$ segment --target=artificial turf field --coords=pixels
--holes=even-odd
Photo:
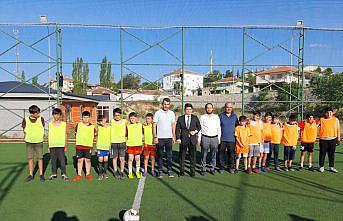
[[[140,211],[141,220],[170,220],[174,221],[183,220],[191,221],[220,220],[342,220],[343,204],[343,147],[338,147],[336,151],[336,167],[341,173],[335,174],[326,171],[324,173],[304,171],[284,172],[273,172],[249,175],[242,173],[232,175],[227,173],[201,176],[197,173],[195,178],[187,176],[180,178],[176,177],[172,179],[166,176],[162,179],[147,176]],[[91,182],[84,179],[77,183],[70,181],[65,183],[60,179],[41,183],[37,174],[35,180],[24,184],[28,171],[25,155],[25,144],[21,143],[12,144],[0,143],[0,220],[8,221],[23,220],[43,220],[67,220],[71,221],[80,220],[120,220],[124,210],[131,209],[138,183],[137,179],[115,180],[112,175],[110,179],[101,181],[95,180]],[[75,152],[71,143],[69,146],[67,172],[71,179],[75,174],[75,169],[73,165],[73,156]],[[314,153],[314,166],[317,167],[318,153],[318,146]],[[50,174],[50,163],[45,173],[46,179]],[[176,161],[178,152],[174,151],[174,162]],[[297,162],[300,154],[298,149],[295,162]],[[178,164],[174,163],[174,169],[178,172]],[[284,155],[280,146],[281,161]],[[96,178],[96,172],[92,169],[93,178]]]

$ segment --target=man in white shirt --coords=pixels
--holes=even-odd
[[[221,131],[220,120],[217,114],[213,114],[213,104],[207,103],[205,106],[206,114],[202,115],[200,118],[201,132],[199,133],[198,142],[201,146],[201,162],[202,166],[201,175],[204,176],[206,171],[206,163],[208,150],[210,150],[210,156],[211,158],[210,163],[211,167],[210,172],[213,176],[215,172],[216,160],[216,154],[221,138]]]
[[[162,109],[158,110],[155,114],[153,120],[154,124],[153,128],[154,142],[156,145],[157,152],[158,170],[158,178],[162,178],[163,154],[164,148],[167,156],[167,173],[170,178],[174,177],[172,173],[172,148],[175,141],[175,115],[173,111],[169,110],[170,106],[170,98],[164,98],[162,102]]]

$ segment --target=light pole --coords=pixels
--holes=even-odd
[[[49,106],[51,106],[50,93],[51,84],[50,86],[51,76],[51,72],[50,67],[51,69],[51,63],[50,65],[51,59],[50,60],[51,55],[51,51],[50,49],[51,47],[50,38],[49,34],[50,35],[49,27],[50,26],[46,25],[47,29],[48,37],[48,82],[49,100]],[[48,23],[47,16],[48,15],[40,15],[40,20],[42,24],[47,24]],[[51,111],[49,111],[49,117],[51,117]]]

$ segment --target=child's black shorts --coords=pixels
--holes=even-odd
[[[301,143],[301,146],[304,148],[300,151],[306,152],[304,151],[311,152],[312,154],[314,147],[314,143]]]
[[[79,149],[77,150],[76,151],[76,158],[78,159],[82,158],[91,159],[92,155],[91,157],[91,151],[89,150],[83,149]]]

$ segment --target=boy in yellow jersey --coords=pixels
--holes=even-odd
[[[111,156],[113,159],[112,161],[113,165],[114,173],[117,179],[124,179],[125,154],[126,148],[126,120],[121,118],[122,112],[120,108],[115,108],[113,111],[113,117],[115,118],[111,120]],[[120,165],[120,170],[118,173],[117,168],[117,163],[118,157],[119,155]]]
[[[235,173],[238,173],[239,169],[240,158],[243,157],[244,161],[244,170],[247,174],[248,173],[247,156],[248,158],[249,148],[249,137],[251,136],[250,131],[250,130],[246,125],[246,120],[247,120],[245,116],[240,116],[239,119],[239,125],[235,128],[236,146],[236,155],[237,153],[236,162],[236,166]]]
[[[151,113],[147,113],[146,116],[146,121],[144,125],[143,124],[144,140],[144,173],[141,175],[146,176],[147,174],[147,169],[148,165],[149,157],[151,158],[151,175],[154,176],[155,176],[154,168],[155,164],[156,150],[156,148],[154,144],[153,130],[152,125],[153,127],[153,114]]]
[[[270,149],[274,154],[274,169],[277,171],[281,171],[280,167],[279,166],[279,145],[280,145],[283,133],[283,127],[281,121],[280,123],[279,115],[273,115],[272,119],[271,130],[271,136]]]
[[[140,167],[140,156],[142,153],[142,149],[143,141],[142,143],[143,135],[143,126],[141,123],[137,123],[137,115],[134,111],[129,114],[129,119],[130,123],[127,126],[127,148],[126,152],[127,152],[129,156],[128,161],[128,167],[129,173],[128,177],[131,179],[135,177],[134,176],[132,170],[133,160],[135,160],[136,165],[136,169],[135,173],[137,178],[141,178]]]
[[[259,165],[262,166],[261,172],[267,172],[269,171],[269,167],[271,155],[270,147],[271,135],[271,127],[272,113],[270,112],[266,112],[262,126],[262,136],[263,144],[261,147],[261,156],[259,161]]]
[[[298,125],[300,127],[301,131],[301,150],[300,163],[299,170],[303,169],[303,165],[306,151],[308,152],[308,170],[313,172],[314,170],[312,166],[312,158],[314,146],[315,141],[316,141],[318,130],[318,121],[315,120],[313,115],[311,114],[306,114],[306,120],[302,122],[299,122]]]
[[[252,174],[252,172],[257,173],[259,173],[259,170],[256,166],[257,159],[260,158],[260,148],[262,141],[262,133],[261,135],[262,129],[262,123],[260,119],[260,117],[261,113],[259,111],[255,111],[251,120],[249,121],[247,126],[250,130],[251,135],[249,138],[249,149],[248,166],[248,170],[249,174]]]
[[[43,173],[43,145],[44,131],[45,123],[44,118],[40,116],[40,108],[35,105],[31,105],[29,109],[30,116],[23,119],[22,124],[23,131],[24,131],[26,147],[29,169],[29,176],[25,180],[26,183],[34,179],[33,175],[34,155],[38,158],[38,164],[40,175],[40,181],[44,182],[45,180]]]
[[[88,111],[83,111],[82,114],[82,122],[79,122],[75,128],[76,138],[76,148],[77,170],[77,176],[72,180],[74,181],[78,181],[82,179],[82,175],[83,163],[85,162],[86,175],[86,179],[90,181],[94,180],[93,179],[90,173],[91,165],[91,155],[93,146],[94,138],[96,134],[96,130],[94,126],[90,122],[90,112]]]
[[[107,174],[108,162],[108,158],[110,153],[111,143],[111,129],[110,125],[107,124],[107,120],[106,116],[102,115],[98,116],[98,121],[100,121],[100,123],[97,127],[97,140],[96,144],[98,160],[98,169],[99,171],[98,180],[107,179],[109,178]]]
[[[337,145],[338,147],[340,140],[340,129],[339,120],[335,117],[333,115],[333,109],[329,106],[326,110],[325,117],[320,118],[320,127],[319,134],[320,138],[319,145],[320,149],[319,156],[319,166],[320,166],[319,170],[320,172],[324,172],[324,164],[326,153],[328,153],[329,161],[329,171],[335,173],[339,172],[334,167],[334,157],[336,146]]]
[[[295,156],[297,143],[299,135],[299,130],[300,130],[297,124],[296,117],[293,113],[289,117],[289,121],[284,124],[284,131],[282,139],[282,143],[284,144],[284,166],[285,171],[295,171],[292,167],[292,162]]]
[[[50,177],[49,176],[49,180],[52,180],[57,178],[57,161],[58,159],[60,163],[61,175],[65,182],[66,180],[67,182],[68,178],[66,174],[66,170],[65,153],[67,150],[67,131],[66,122],[61,121],[62,111],[58,108],[54,108],[52,112],[53,118],[54,120],[48,124],[49,128],[48,129],[48,150],[50,154],[51,162],[51,167],[52,173]]]

